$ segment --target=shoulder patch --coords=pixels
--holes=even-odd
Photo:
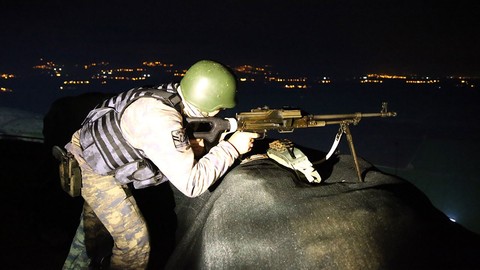
[[[184,128],[176,130],[175,130],[171,132],[173,141],[176,149],[181,152],[188,151],[186,150],[190,149],[190,143],[188,137],[188,136],[186,133],[186,129]]]

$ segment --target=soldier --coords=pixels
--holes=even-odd
[[[198,146],[203,146],[201,140],[189,140],[184,123],[184,117],[202,117],[213,116],[221,110],[235,107],[236,82],[233,75],[224,65],[208,60],[202,60],[190,67],[179,84],[173,83],[150,88],[135,88],[106,100],[89,113],[79,130],[73,134],[71,142],[65,146],[66,150],[74,156],[81,170],[81,195],[85,200],[83,216],[87,216],[93,211],[112,236],[114,242],[110,264],[111,269],[146,269],[149,258],[150,246],[147,227],[133,197],[129,195],[128,188],[132,186],[137,189],[156,185],[168,181],[188,197],[195,197],[203,193],[231,167],[239,156],[250,151],[254,140],[259,134],[246,132],[235,132],[228,140],[219,142],[206,153],[198,153]],[[78,229],[63,269],[79,269],[89,265],[82,258],[81,254],[83,222]]]

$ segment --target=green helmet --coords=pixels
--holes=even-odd
[[[213,111],[225,108],[232,108],[236,105],[235,101],[236,85],[236,81],[232,73],[224,66],[216,62],[208,60],[201,60],[189,68],[180,83],[182,93],[186,101],[193,105],[203,112],[213,112]]]

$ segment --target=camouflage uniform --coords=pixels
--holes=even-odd
[[[84,217],[83,212],[80,219],[80,223],[76,231],[76,233],[71,245],[67,258],[62,269],[67,270],[84,269],[88,269],[89,265],[91,261],[87,254],[85,243],[84,222]]]
[[[85,208],[90,207],[97,213],[98,218],[105,226],[113,238],[115,243],[114,247],[112,251],[111,264],[111,269],[145,269],[148,262],[150,247],[147,227],[133,197],[128,195],[123,186],[117,184],[115,178],[111,175],[104,176],[95,174],[82,157],[77,154],[80,150],[79,139],[79,134],[77,131],[72,138],[72,143],[69,151],[73,153],[78,161],[82,171],[82,196],[85,200]],[[89,263],[84,261],[86,250],[84,242],[81,235],[75,237],[71,247],[71,251],[65,263],[64,269],[83,269]],[[84,234],[80,227],[85,225],[83,217],[77,233]],[[84,210],[84,215],[89,212]]]
[[[141,149],[145,155],[156,165],[164,176],[180,191],[189,197],[194,197],[203,193],[219,178],[225,173],[239,155],[235,148],[228,141],[222,141],[199,160],[195,160],[193,152],[184,133],[183,122],[183,116],[175,109],[153,98],[140,98],[127,107],[121,117],[121,126],[122,132],[128,142],[137,149]],[[134,199],[126,190],[126,186],[121,184],[111,175],[101,175],[95,172],[82,156],[82,150],[80,144],[80,135],[77,131],[72,138],[71,143],[67,144],[66,149],[74,155],[80,165],[82,173],[82,188],[81,192],[86,204],[92,209],[112,236],[115,243],[112,251],[111,268],[116,269],[145,269],[148,262],[150,248],[147,227]],[[84,262],[86,249],[81,237],[82,231],[79,227],[63,269],[83,269],[88,262]],[[185,106],[182,113],[191,116],[202,116],[200,112],[183,100]]]

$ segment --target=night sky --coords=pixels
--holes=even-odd
[[[162,60],[167,62],[188,64],[203,58],[214,59],[231,65],[246,64],[271,64],[282,70],[300,74],[355,75],[376,72],[429,75],[459,75],[480,76],[480,4],[476,1],[366,0],[308,1],[304,0],[286,1],[263,1],[259,0],[225,1],[66,1],[62,0],[30,1],[4,0],[1,4],[2,37],[0,47],[0,71],[6,72],[25,63],[31,63],[41,57],[57,61],[83,63],[87,61],[107,60],[113,63],[129,63],[147,60]]]

